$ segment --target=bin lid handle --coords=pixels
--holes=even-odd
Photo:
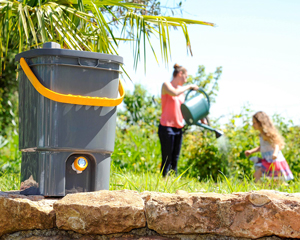
[[[121,97],[116,98],[96,97],[67,94],[63,94],[55,92],[43,86],[32,71],[24,58],[20,58],[20,64],[24,72],[29,80],[32,84],[35,89],[42,95],[47,98],[51,100],[63,103],[74,104],[82,105],[97,106],[111,107],[119,105],[123,100],[125,93],[124,88],[121,81],[119,79],[119,85],[118,89],[120,96]]]

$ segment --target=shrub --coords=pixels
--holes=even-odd
[[[134,125],[124,129],[117,128],[116,135],[115,147],[114,152],[112,155],[112,159],[113,163],[116,168],[126,169],[129,171],[139,172],[146,171],[155,172],[159,172],[159,164],[161,160],[160,145],[158,138],[157,129],[155,126],[143,125],[143,127],[137,126],[139,125]]]
[[[211,178],[216,181],[218,176],[221,172],[227,175],[228,167],[228,163],[226,153],[219,145],[213,133],[209,132],[202,131],[198,129],[198,130],[191,132],[185,133],[182,149],[181,166],[182,171],[185,169],[189,168],[188,173],[190,177],[195,177],[201,181],[207,179]]]

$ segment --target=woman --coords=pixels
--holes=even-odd
[[[187,70],[181,66],[175,63],[174,68],[173,77],[171,82],[164,82],[162,86],[161,95],[162,113],[158,132],[161,145],[162,159],[161,170],[164,177],[171,169],[177,174],[177,164],[180,152],[182,139],[183,117],[181,111],[181,105],[185,99],[184,92],[191,89],[195,90],[199,89],[197,85],[193,84],[182,86],[187,80]]]

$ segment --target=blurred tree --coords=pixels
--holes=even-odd
[[[144,87],[140,84],[135,84],[133,93],[126,92],[123,102],[125,106],[126,110],[124,111],[119,111],[118,113],[120,120],[124,121],[128,125],[145,125],[143,124],[154,126],[158,126],[159,122],[159,117],[161,113],[160,103],[160,99],[154,96],[151,96]]]

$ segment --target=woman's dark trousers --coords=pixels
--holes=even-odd
[[[159,128],[158,132],[161,144],[162,160],[161,168],[162,174],[164,177],[170,170],[174,170],[176,174],[177,172],[177,163],[178,161],[181,148],[182,140],[182,129],[177,128],[173,127],[168,127],[160,125],[159,124]]]

